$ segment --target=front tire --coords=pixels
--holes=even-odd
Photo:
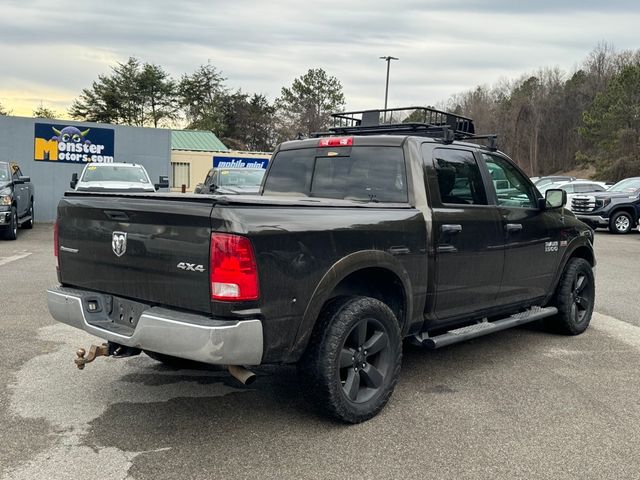
[[[18,221],[17,216],[17,211],[15,207],[11,207],[11,223],[5,230],[4,234],[4,238],[8,240],[16,240],[17,238]]]
[[[558,314],[545,320],[545,325],[554,331],[567,335],[577,335],[583,333],[589,326],[595,302],[595,285],[592,265],[583,258],[572,258],[568,262],[558,285],[555,298],[555,305],[558,309]]]
[[[620,234],[626,234],[630,232],[633,227],[633,220],[630,214],[624,211],[621,211],[616,213],[611,217],[609,225],[609,229],[611,233]]]
[[[399,378],[402,353],[401,335],[397,319],[388,306],[379,300],[367,297],[343,297],[330,303],[321,313],[304,356],[299,365],[300,372],[307,382],[310,399],[323,411],[334,418],[349,423],[360,423],[373,417],[381,411],[388,401]]]

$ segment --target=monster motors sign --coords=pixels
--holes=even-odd
[[[72,126],[61,124],[35,123],[34,142],[34,160],[39,161],[54,161],[68,163],[78,163],[82,164],[91,162],[110,163],[114,161],[114,130],[103,128],[88,128]]]

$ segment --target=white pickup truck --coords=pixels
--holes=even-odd
[[[75,190],[80,191],[96,191],[109,192],[122,191],[134,193],[149,192],[154,192],[161,188],[168,188],[168,177],[161,176],[159,183],[155,184],[151,183],[149,176],[144,167],[140,164],[124,163],[117,163],[90,163],[85,166],[80,177],[75,172],[72,176],[70,187]]]

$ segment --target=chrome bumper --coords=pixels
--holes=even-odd
[[[237,321],[219,321],[204,316],[184,313],[159,307],[152,307],[144,311],[140,317],[132,335],[128,336],[95,326],[87,322],[82,300],[83,296],[89,294],[95,297],[96,293],[64,287],[54,287],[46,291],[49,310],[54,319],[85,331],[100,338],[123,345],[173,356],[211,364],[234,365],[259,365],[262,359],[263,349],[263,333],[261,321],[256,319]]]

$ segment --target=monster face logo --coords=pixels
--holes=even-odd
[[[81,143],[85,136],[89,133],[90,129],[88,129],[81,131],[77,128],[73,126],[68,126],[60,130],[59,130],[54,127],[51,128],[55,132],[56,136],[54,136],[50,139],[60,142],[69,143]],[[88,140],[84,140],[84,144],[88,145],[92,143]]]

